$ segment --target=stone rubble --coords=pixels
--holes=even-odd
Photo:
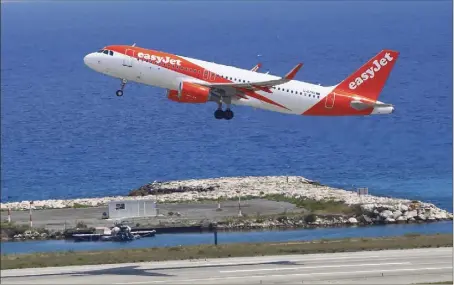
[[[360,220],[364,223],[372,223],[383,222],[387,223],[421,221],[431,221],[453,219],[452,214],[429,203],[417,202],[405,199],[398,199],[386,197],[380,197],[369,195],[359,195],[355,192],[324,186],[300,176],[266,176],[264,177],[226,177],[211,179],[198,179],[150,183],[145,187],[152,195],[136,196],[121,196],[98,198],[85,198],[66,200],[51,200],[33,201],[32,209],[46,209],[99,206],[105,205],[111,201],[134,200],[155,200],[159,202],[174,203],[204,200],[230,199],[240,197],[262,197],[272,194],[279,194],[289,197],[313,199],[318,201],[325,200],[343,201],[346,205],[360,205],[363,215],[332,222],[355,224]],[[9,209],[14,210],[29,210],[29,201],[0,203],[1,210]],[[197,190],[184,192],[170,189]],[[200,189],[209,189],[204,192]],[[319,223],[324,223],[320,219]]]

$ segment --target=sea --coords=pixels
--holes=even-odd
[[[181,1],[1,1],[1,202],[125,195],[131,190],[153,181],[241,176],[298,175],[332,186],[348,189],[367,186],[371,195],[417,199],[433,203],[452,212],[452,191],[453,29],[452,1]],[[215,104],[179,104],[166,99],[166,90],[132,83],[126,85],[123,98],[114,95],[121,81],[95,72],[84,65],[83,56],[110,44],[134,45],[247,69],[260,62],[264,65],[260,71],[282,76],[301,61],[304,65],[295,79],[323,85],[336,85],[383,49],[399,50],[400,56],[379,99],[395,105],[396,112],[390,115],[363,117],[310,117],[289,115],[234,105],[235,118],[229,121],[214,119]]]

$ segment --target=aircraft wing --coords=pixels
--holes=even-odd
[[[251,70],[252,71],[256,72],[261,66],[263,64],[259,63],[258,64],[254,66]]]
[[[266,91],[270,87],[286,83],[292,80],[303,65],[302,63],[299,63],[290,71],[283,77],[278,79],[265,81],[250,82],[244,83],[238,83],[234,82],[230,83],[199,83],[202,85],[213,88],[227,88],[231,87],[236,88],[240,88],[252,90],[259,90]]]

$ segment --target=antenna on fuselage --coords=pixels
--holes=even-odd
[[[133,43],[132,47],[135,47],[136,43]]]

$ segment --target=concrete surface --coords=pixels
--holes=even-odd
[[[226,201],[221,204],[222,211],[216,211],[218,204],[214,201],[200,203],[170,204],[158,204],[159,210],[163,217],[154,217],[126,219],[134,224],[139,223],[142,225],[148,224],[153,226],[161,224],[200,222],[203,220],[218,221],[225,218],[238,215],[238,201]],[[75,227],[76,223],[80,221],[84,222],[87,226],[112,226],[114,221],[101,219],[103,212],[108,212],[107,206],[103,207],[55,209],[37,210],[32,210],[34,227],[43,227],[54,230],[63,230],[66,228]],[[266,215],[283,213],[284,211],[291,212],[300,212],[304,209],[297,209],[293,204],[285,202],[278,202],[261,199],[252,199],[254,200],[241,201],[241,209],[243,214],[250,215]],[[11,216],[11,220],[19,224],[29,224],[29,211],[12,211]],[[182,215],[179,217],[167,215],[170,212],[178,212]],[[1,212],[1,220],[7,220],[7,212]]]
[[[453,255],[452,248],[439,248],[346,253],[301,255],[235,258],[188,261],[152,262],[146,263],[66,267],[56,268],[4,270],[1,274],[1,284],[160,284],[311,284],[338,284],[342,283],[355,284],[407,284],[428,282],[451,281],[453,272],[452,263]]]

